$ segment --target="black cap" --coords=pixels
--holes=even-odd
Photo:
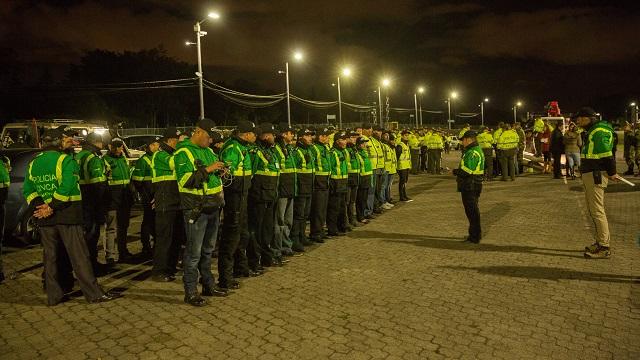
[[[279,133],[282,133],[291,132],[295,133],[295,129],[288,124],[283,122],[278,125],[278,129]]]
[[[327,127],[328,129],[333,131],[334,130],[336,129],[335,126],[332,125],[328,125]]]
[[[341,132],[337,132],[334,136],[334,141],[337,140],[341,140],[339,139],[345,140],[350,137],[348,133],[344,131],[339,131]]]
[[[327,127],[321,127],[317,129],[316,132],[317,135],[329,135],[333,132]]]
[[[257,131],[256,125],[253,122],[245,120],[240,120],[242,121],[239,121],[236,129],[238,133],[245,133],[252,132],[256,133]]]
[[[112,138],[110,143],[112,146],[119,147],[123,145],[124,143],[124,141],[122,139],[118,137],[113,137],[115,138]]]
[[[376,131],[384,131],[384,128],[378,125],[377,125],[373,127],[373,130]]]
[[[217,132],[215,123],[212,119],[204,118],[197,123],[197,127],[207,132],[207,133],[211,138],[215,132]]]
[[[360,136],[360,134],[354,130],[348,129],[350,130],[347,130],[348,135],[349,137]]]
[[[588,107],[581,107],[573,116],[574,118],[581,117],[588,117],[593,118],[597,116],[597,114],[592,108]]]
[[[162,135],[162,138],[165,139],[169,139],[173,138],[177,139],[180,137],[181,133],[179,130],[174,127],[167,127],[164,131]]]
[[[478,135],[476,131],[472,130],[467,130],[463,135],[461,139],[475,137]]]
[[[411,134],[411,131],[407,129],[403,129],[405,130],[402,130],[401,135],[404,135]]]
[[[276,131],[275,128],[272,123],[266,122],[261,124],[257,127],[256,134],[269,134],[267,133],[275,134]]]
[[[356,145],[360,145],[364,143],[368,142],[370,141],[366,138],[361,136],[362,137],[359,137],[356,141]]]
[[[92,132],[88,134],[85,139],[86,142],[92,144],[98,142],[103,142],[104,140],[101,134],[95,133],[96,132]]]
[[[363,129],[369,129],[373,128],[373,124],[371,123],[363,123],[362,126]]]
[[[297,136],[300,137],[307,135],[311,135],[311,136],[315,135],[315,131],[307,127],[298,129]]]
[[[162,137],[160,136],[153,136],[148,140],[146,144],[149,145],[153,144],[154,143],[159,143]]]
[[[225,141],[224,135],[220,132],[216,131],[212,134],[210,135],[212,140],[212,144],[215,144],[220,143]]]

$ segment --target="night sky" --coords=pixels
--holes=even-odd
[[[372,92],[383,74],[393,79],[390,97],[394,106],[412,107],[414,88],[426,84],[425,107],[442,110],[447,93],[455,88],[460,94],[459,111],[475,112],[482,97],[492,98],[486,112],[499,109],[507,112],[517,99],[525,103],[524,110],[541,111],[546,102],[557,99],[564,111],[573,111],[581,105],[601,106],[599,110],[610,116],[623,114],[625,107],[640,94],[640,2],[606,1],[449,1],[373,0],[360,1],[242,0],[209,2],[180,0],[102,1],[63,0],[33,1],[3,0],[0,6],[0,48],[13,48],[19,62],[62,67],[78,60],[84,51],[97,48],[117,51],[145,49],[162,45],[171,57],[192,63],[196,61],[195,48],[184,46],[185,40],[194,40],[192,27],[195,20],[204,18],[210,9],[222,13],[223,21],[206,23],[202,28],[209,33],[203,40],[203,59],[206,78],[213,81],[245,78],[281,93],[284,89],[283,79],[277,73],[295,48],[304,51],[307,60],[301,64],[291,64],[292,92],[303,94],[310,88],[330,87],[341,65],[351,65],[355,74],[354,79],[344,80],[345,101],[356,100],[355,93]]]

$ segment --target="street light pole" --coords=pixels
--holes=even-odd
[[[379,105],[380,123],[381,128],[383,125],[382,105],[381,98],[381,88],[382,87],[378,86],[378,101]]]
[[[451,130],[451,102],[450,98],[451,97],[447,98],[448,112],[448,129]]]
[[[484,126],[484,102],[481,102],[480,106],[481,110],[481,126]]]
[[[342,108],[341,91],[340,82],[340,78],[338,75],[337,80],[338,99],[339,111],[339,128],[342,129]]]
[[[200,116],[200,120],[204,119],[205,116],[204,111],[203,83],[202,57],[201,56],[201,37],[207,34],[201,31],[201,22],[197,22],[194,27],[194,31],[196,32],[197,52],[198,68],[198,73],[197,73],[199,85],[199,96]]]
[[[418,110],[418,106],[417,93],[414,93],[415,112],[416,116],[415,120],[416,124],[416,128],[418,128],[418,117],[419,115]]]
[[[285,64],[286,87],[287,107],[287,112],[288,126],[291,127],[291,120],[290,99],[290,93],[289,72],[289,67],[288,60]]]

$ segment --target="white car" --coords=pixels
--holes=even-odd
[[[460,141],[457,136],[453,135],[455,136],[449,136],[447,139],[450,145],[450,149],[453,149],[458,150],[460,147]]]

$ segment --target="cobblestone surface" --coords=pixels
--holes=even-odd
[[[612,233],[613,258],[606,260],[585,260],[581,249],[592,241],[590,225],[586,220],[583,194],[578,183],[553,180],[541,175],[522,176],[515,182],[494,182],[486,185],[481,200],[484,240],[480,246],[462,243],[467,224],[453,177],[419,175],[410,179],[409,195],[416,201],[397,206],[368,225],[315,248],[281,268],[272,268],[263,276],[242,281],[242,288],[227,298],[213,298],[205,309],[184,305],[181,283],[160,284],[149,281],[149,263],[119,266],[118,271],[99,280],[104,287],[124,289],[125,298],[101,305],[87,305],[81,297],[55,307],[46,307],[40,281],[41,249],[10,249],[5,258],[6,270],[18,272],[16,277],[0,285],[0,358],[5,359],[174,359],[178,358],[305,359],[440,359],[449,358],[472,359],[640,359],[640,274],[635,239],[640,233],[640,193],[618,184],[610,187],[606,202]]]

